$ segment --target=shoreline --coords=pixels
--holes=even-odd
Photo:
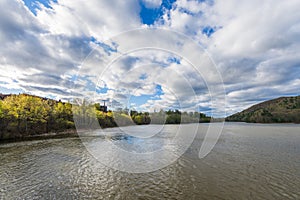
[[[50,139],[67,138],[78,138],[80,137],[78,133],[79,132],[86,132],[83,130],[72,129],[68,129],[60,132],[53,132],[40,134],[36,135],[32,135],[23,137],[19,137],[3,139],[0,140],[0,144],[10,143],[17,142],[27,141],[42,140]],[[229,121],[225,121],[224,124],[229,123],[242,123],[246,125],[252,125],[250,124],[257,125],[300,125],[300,123],[287,123],[289,122],[281,123],[259,123],[247,122]],[[209,122],[203,123],[205,122],[201,122],[198,124],[203,124],[218,123],[216,122]],[[107,129],[119,127],[117,126],[115,127],[106,127],[102,129]],[[180,125],[178,124],[164,124],[167,125]],[[189,124],[187,123],[181,123],[184,124]]]
[[[79,136],[76,129],[69,129],[61,132],[53,132],[40,134],[27,136],[23,137],[19,137],[3,139],[0,140],[0,144],[10,143],[17,142],[29,141],[40,140],[48,139],[65,138],[72,138],[79,137]]]

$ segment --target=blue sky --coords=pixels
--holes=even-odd
[[[30,9],[30,11],[36,15],[36,10],[39,9],[40,9],[40,4],[48,8],[51,8],[50,3],[50,1],[55,2],[53,3],[57,3],[57,0],[28,0],[24,0],[24,4]]]
[[[0,4],[0,40],[2,45],[0,49],[0,93],[18,93],[23,92],[65,100],[81,96],[96,96],[98,100],[107,99],[117,106],[128,106],[128,103],[138,110],[154,108],[177,108],[179,100],[182,104],[182,110],[210,112],[210,110],[217,112],[219,108],[211,107],[210,96],[204,79],[211,76],[203,77],[180,56],[160,51],[141,51],[127,55],[120,51],[120,42],[109,39],[130,30],[142,28],[160,28],[181,33],[195,42],[209,54],[223,80],[227,102],[226,109],[228,114],[240,111],[256,103],[281,96],[299,95],[300,81],[300,16],[297,9],[300,5],[299,0],[281,1],[246,1],[230,0],[226,1],[216,0],[177,0],[143,0],[127,1],[119,0],[105,1],[91,0],[87,1],[79,0],[2,0]],[[122,58],[115,63],[101,76],[104,66],[97,65],[98,61],[121,54]],[[198,98],[186,97],[185,79],[193,89]],[[135,39],[139,42],[147,42],[151,35]],[[157,38],[157,42],[166,42],[169,38]],[[101,88],[96,84],[102,83]],[[212,87],[218,87],[217,83]]]
[[[141,9],[140,10],[140,17],[143,24],[152,25],[160,18],[164,15],[164,13],[173,8],[172,7],[172,6],[175,1],[176,0],[162,0],[161,4],[157,7],[152,8],[147,7],[143,1],[141,0],[139,1]]]

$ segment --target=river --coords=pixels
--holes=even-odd
[[[142,141],[137,137],[86,137],[83,145],[82,138],[72,138],[52,139],[0,144],[0,199],[185,199],[300,199],[300,125],[286,124],[265,124],[225,123],[222,134],[214,148],[205,158],[199,159],[198,155],[205,131],[209,124],[199,124],[199,132],[191,145],[180,158],[164,168],[148,173],[130,173],[110,168],[95,158],[87,145],[110,140],[114,140],[121,146],[131,146],[140,152],[147,151],[147,148],[156,148],[168,143],[168,135],[164,137],[155,135]],[[167,125],[166,127],[169,133],[177,129],[179,125]],[[141,130],[153,129],[156,125],[141,126]],[[117,128],[107,129],[108,133],[116,132]],[[136,127],[126,127],[127,131],[136,129]],[[151,165],[145,161],[143,165]],[[185,125],[187,128],[194,125]],[[155,158],[150,162],[156,162]]]

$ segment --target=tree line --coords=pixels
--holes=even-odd
[[[17,138],[40,134],[44,133],[55,132],[63,131],[67,129],[74,129],[74,125],[72,111],[72,105],[69,103],[64,103],[49,99],[45,99],[38,97],[25,94],[21,94],[19,95],[12,95],[8,96],[2,100],[0,100],[0,139],[13,138]]]
[[[17,95],[8,95],[0,101],[0,139],[20,138],[53,132],[57,133],[71,129],[75,129],[75,125],[74,120],[78,120],[96,119],[98,123],[102,128],[133,125],[160,124],[169,124],[190,123],[209,122],[211,119],[204,114],[197,112],[182,112],[178,110],[170,110],[166,111],[162,110],[153,113],[145,112],[141,112],[125,109],[120,109],[113,111],[104,112],[100,110],[100,104],[96,104],[83,106],[77,106],[67,102],[63,102],[39,97],[26,94],[21,94]],[[76,116],[80,116],[81,118],[76,118]],[[87,123],[86,121],[82,121],[82,123]]]

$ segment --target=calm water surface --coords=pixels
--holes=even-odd
[[[165,168],[149,173],[143,173],[135,174],[118,171],[105,166],[98,161],[87,151],[80,138],[53,139],[12,143],[0,145],[0,199],[300,199],[300,125],[267,125],[235,123],[227,123],[218,142],[211,153],[203,159],[198,159],[198,153],[208,124],[201,124],[199,132],[190,148],[176,161]],[[149,139],[142,140],[134,137],[88,138],[85,142],[93,144],[101,140],[115,140],[119,146],[132,146],[133,150],[145,151],[149,148],[155,148],[167,143],[172,135],[172,131],[177,129],[176,125],[166,125],[168,134],[154,136]],[[118,132],[118,129],[107,129],[108,133]],[[152,129],[156,126],[150,125],[141,129]],[[136,127],[127,127],[127,131],[136,129]],[[151,163],[142,163],[146,165]]]

